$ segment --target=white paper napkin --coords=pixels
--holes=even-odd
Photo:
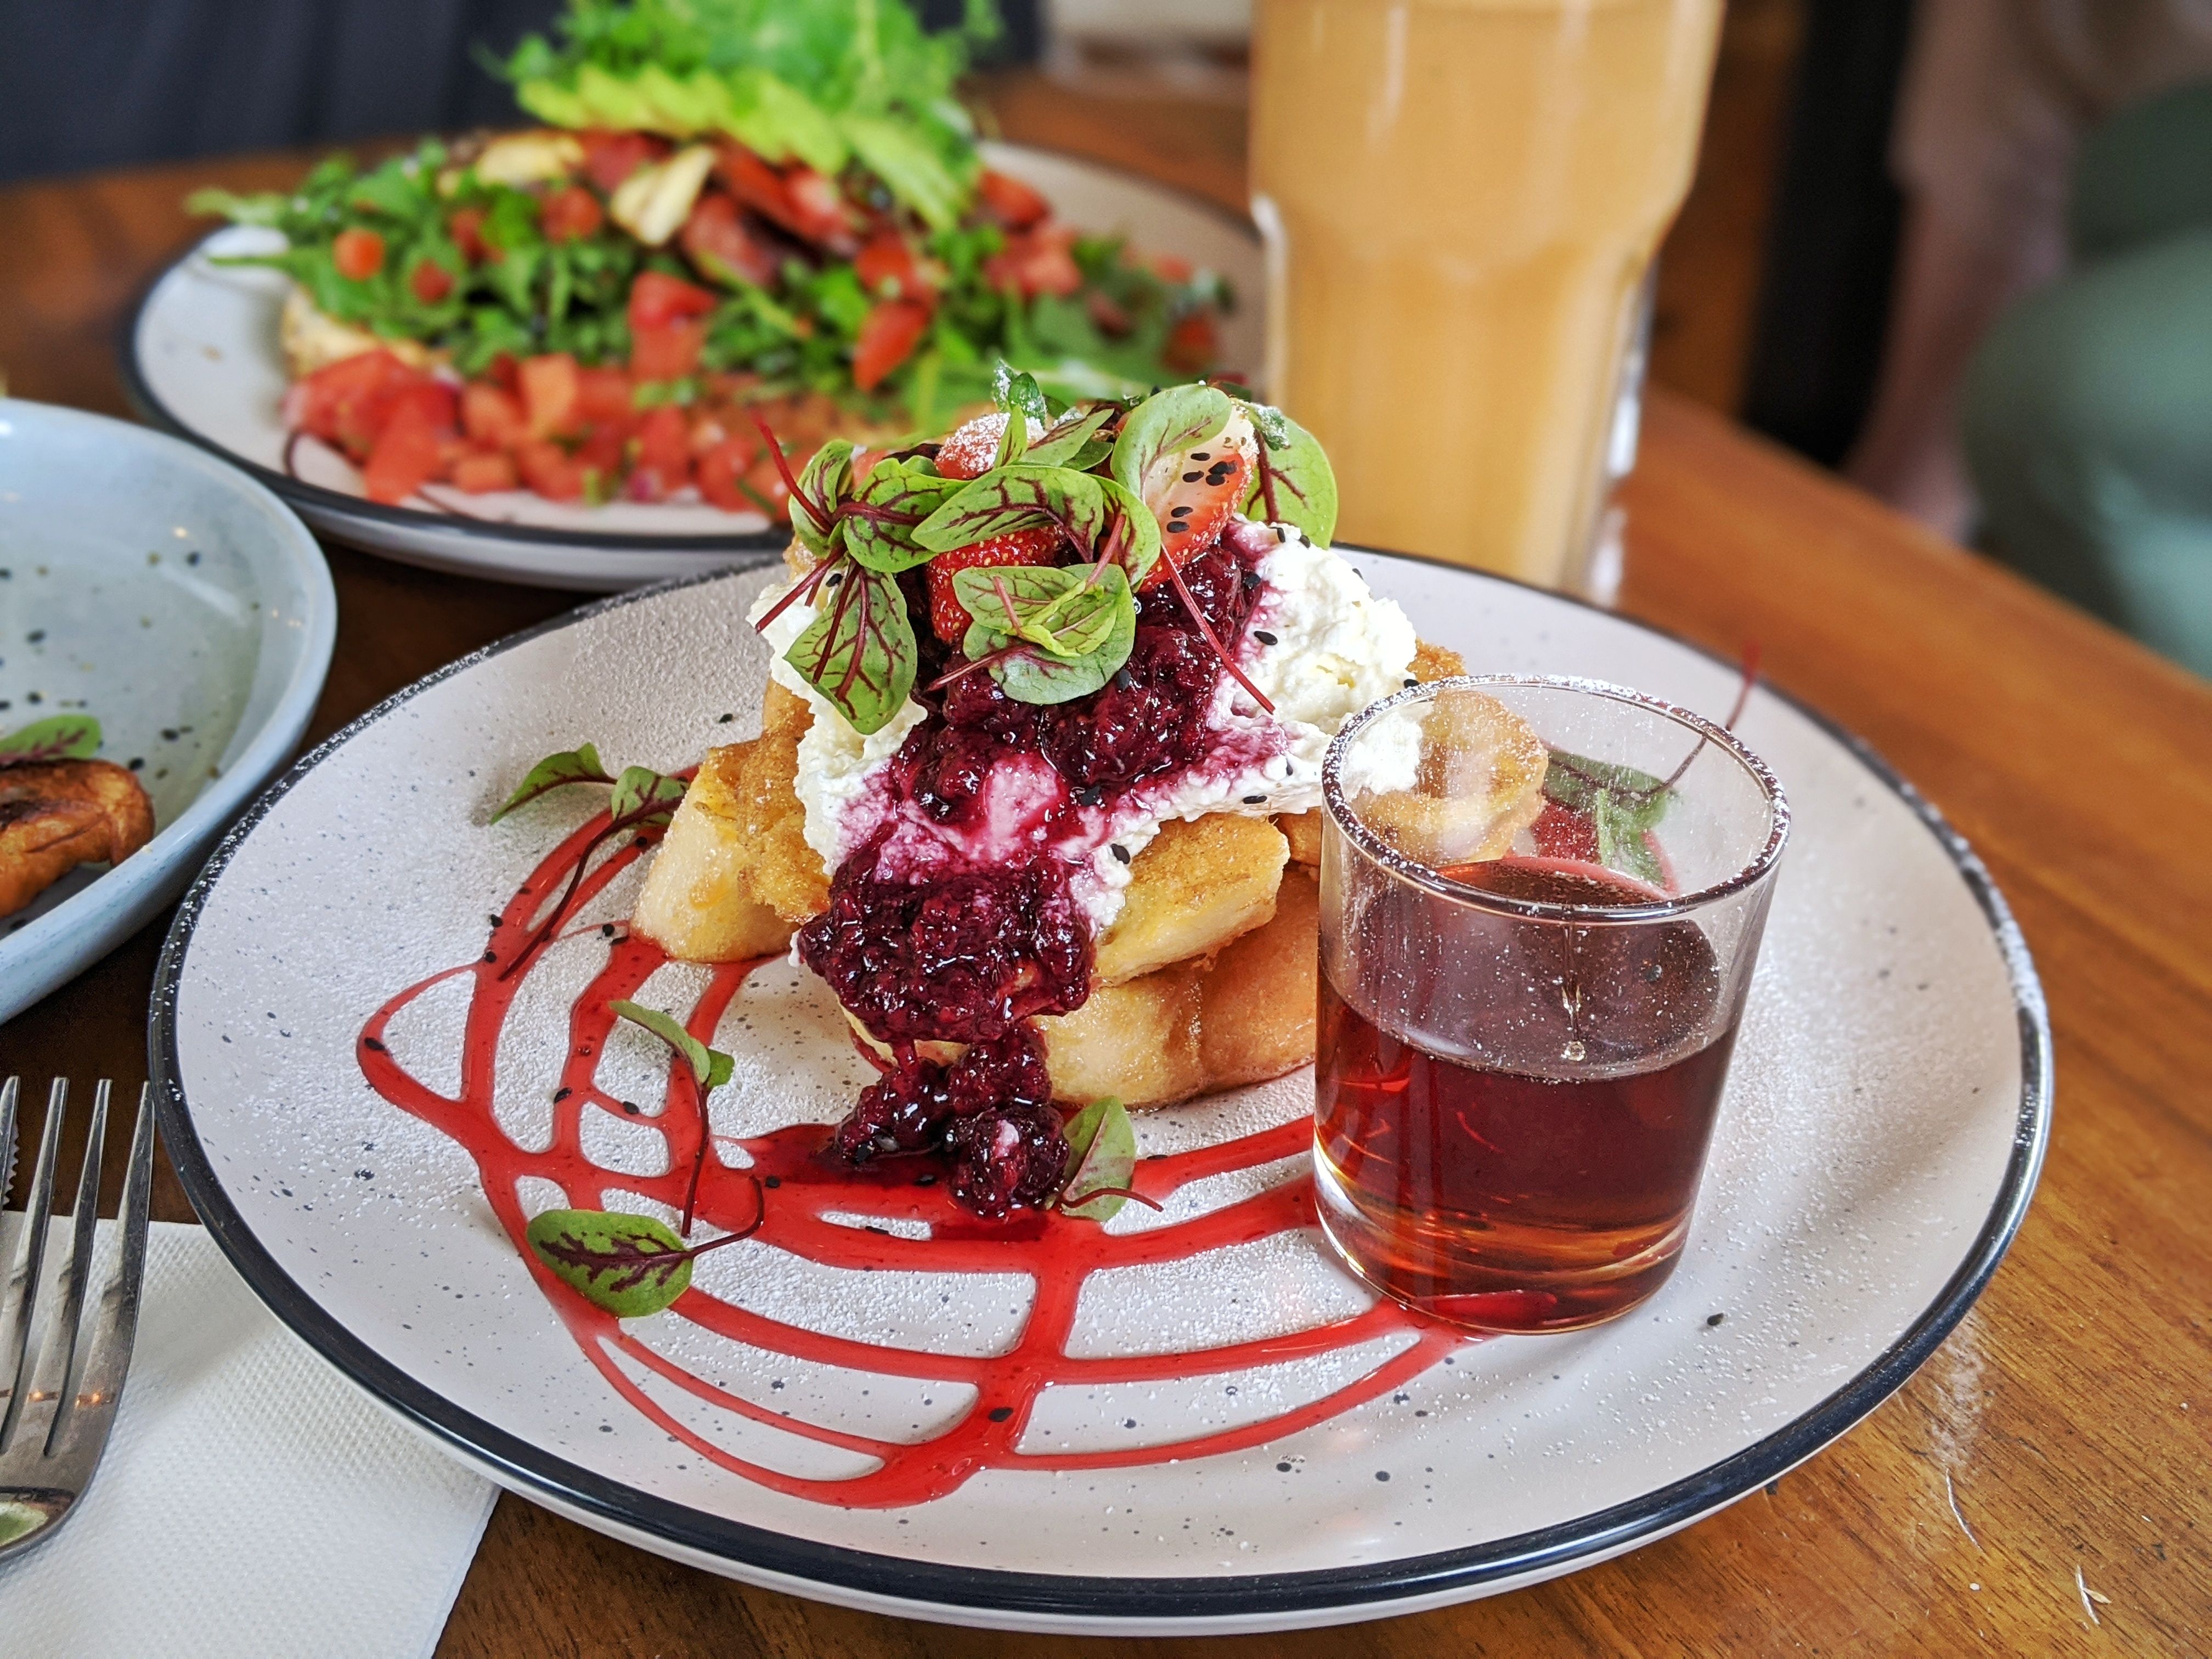
[[[411,1659],[433,1650],[478,1542],[496,1491],[384,1413],[265,1310],[199,1226],[155,1224],[135,1356],[108,1449],[88,1497],[48,1543],[0,1566],[0,1651],[12,1659]],[[21,1218],[0,1231],[12,1241]]]

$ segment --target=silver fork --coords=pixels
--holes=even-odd
[[[100,1166],[112,1085],[100,1080],[74,1205],[69,1256],[48,1270],[46,1245],[53,1216],[55,1171],[68,1091],[65,1079],[51,1085],[40,1151],[32,1178],[15,1261],[0,1295],[0,1559],[41,1543],[69,1516],[90,1485],[106,1446],[131,1358],[143,1280],[154,1141],[150,1089],[143,1089],[118,1212],[120,1246],[94,1292],[92,1279]],[[18,1081],[11,1077],[0,1085],[0,1209],[4,1209],[15,1156]],[[88,1296],[96,1296],[94,1313],[86,1317]]]

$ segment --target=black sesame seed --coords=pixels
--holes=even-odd
[[[564,1085],[556,1090],[552,1098],[556,1104],[570,1096],[573,1091],[570,1087]]]
[[[1255,793],[1246,795],[1241,798],[1243,804],[1253,805],[1263,804],[1267,798],[1264,794]]]
[[[936,1174],[927,1172],[917,1176],[913,1184],[917,1187],[925,1188],[935,1186],[939,1178]],[[775,1184],[775,1178],[771,1177],[769,1184]]]
[[[1255,571],[1248,570],[1243,572],[1240,579],[1241,584],[1244,591],[1249,592],[1255,590],[1263,585],[1264,579]]]
[[[771,1175],[764,1178],[763,1184],[767,1188],[772,1189],[779,1188],[781,1183],[780,1176]]]
[[[639,1114],[640,1109],[635,1103],[627,1100],[623,1100],[619,1103],[622,1110],[627,1115],[635,1115]]]
[[[374,1037],[363,1037],[362,1045],[369,1050],[380,1053],[386,1051],[386,1044],[380,1040]]]
[[[1416,678],[1408,677],[1404,681],[1404,686],[1410,689],[1418,685],[1421,683]]]
[[[1001,1406],[992,1409],[988,1413],[989,1420],[994,1423],[1003,1423],[1008,1421],[1013,1414],[1012,1407]]]
[[[1115,842],[1111,844],[1111,852],[1119,861],[1126,865],[1131,862],[1132,854],[1121,843]]]
[[[26,635],[27,641],[34,644],[42,641],[46,636],[46,632],[42,629],[33,629]]]
[[[1708,1327],[1716,1327],[1722,1323],[1724,1316],[1722,1313],[1716,1313],[1708,1316],[1705,1322]]]
[[[1278,636],[1268,630],[1255,630],[1254,637],[1263,645],[1271,647],[1279,643]]]
[[[1197,471],[1192,471],[1182,475],[1182,483],[1192,483],[1200,481],[1202,474]]]
[[[1174,520],[1165,526],[1165,532],[1169,534],[1187,533],[1189,528],[1188,525],[1180,520]]]
[[[1113,678],[1115,687],[1124,690],[1133,689],[1136,684],[1135,678],[1126,665],[1116,671]]]
[[[734,714],[731,713],[726,713],[717,718],[716,724],[721,724],[731,723],[734,719]]]
[[[145,763],[143,757],[134,757],[127,762],[127,769],[134,772],[143,769]]]
[[[180,733],[174,728],[163,728],[160,734],[165,741],[177,741]]]
[[[1096,807],[1103,802],[1104,793],[1103,786],[1090,786],[1074,791],[1076,801],[1086,807]]]
[[[1200,462],[1211,460],[1210,452],[1194,452],[1191,456],[1191,459]]]

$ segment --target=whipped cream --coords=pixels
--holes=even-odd
[[[994,781],[980,830],[957,835],[912,811],[893,830],[903,866],[919,870],[951,858],[991,858],[1042,840],[1042,819],[1055,805],[1063,808],[1051,849],[1071,866],[1071,890],[1096,932],[1103,932],[1119,912],[1133,872],[1115,846],[1133,860],[1168,821],[1229,811],[1256,816],[1302,813],[1320,807],[1322,762],[1330,741],[1351,714],[1404,686],[1418,646],[1413,625],[1395,602],[1376,597],[1342,556],[1287,526],[1237,524],[1231,533],[1275,539],[1256,567],[1262,583],[1240,639],[1224,642],[1242,671],[1275,707],[1271,717],[1231,675],[1223,675],[1206,720],[1216,738],[1199,763],[1133,785],[1106,808],[1072,808],[1048,764],[1009,764]],[[805,838],[831,871],[880,826],[890,803],[878,780],[926,710],[911,698],[884,727],[864,738],[783,659],[817,613],[797,601],[764,629],[776,683],[806,698],[816,717],[799,747],[796,791],[805,814]],[[1419,726],[1392,721],[1411,741],[1361,744],[1362,778],[1346,780],[1347,788],[1408,787],[1418,760]],[[791,584],[766,591],[750,613],[756,623]]]

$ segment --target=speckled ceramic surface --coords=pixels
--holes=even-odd
[[[606,592],[694,574],[726,561],[733,549],[781,547],[761,515],[726,514],[708,505],[613,503],[598,508],[560,505],[520,491],[464,498],[461,513],[374,504],[362,495],[358,472],[340,456],[310,441],[299,446],[288,473],[280,405],[288,383],[276,328],[287,283],[274,272],[212,265],[210,254],[263,252],[282,241],[269,231],[234,227],[211,236],[155,281],[126,336],[122,368],[134,401],[149,419],[238,462],[292,503],[319,532],[415,564],[532,584]],[[1015,145],[986,145],[989,164],[1034,185],[1051,200],[1060,220],[1091,231],[1121,231],[1146,252],[1179,255],[1225,276],[1239,300],[1222,333],[1224,365],[1252,376],[1261,358],[1262,262],[1255,234],[1245,221],[1208,202],[1071,156]]]
[[[766,655],[742,620],[757,570],[617,601],[459,665],[381,708],[304,763],[228,844],[181,911],[164,964],[154,1035],[170,1146],[204,1218],[279,1314],[370,1390],[511,1488],[654,1550],[748,1580],[856,1605],[981,1625],[1073,1631],[1259,1630],[1380,1616],[1511,1588],[1632,1548],[1754,1489],[1844,1431],[1903,1381],[1978,1293],[2019,1223],[2048,1132],[2047,1034],[2032,967],[1979,866],[1907,791],[1805,711],[1761,690],[1738,727],[1783,779],[1796,821],[1686,1260],[1653,1302],[1618,1323],[1577,1334],[1464,1343],[1370,1304],[1269,1189],[1301,1180],[1309,1073],[1140,1119],[1143,1146],[1191,1175],[1159,1216],[1130,1205],[1100,1240],[1098,1272],[1036,1275],[945,1238],[872,1234],[856,1214],[786,1249],[752,1239],[702,1259],[692,1300],[620,1330],[565,1315],[533,1279],[507,1226],[580,1186],[617,1201],[671,1167],[658,1121],[665,1072],[648,1039],[572,1030],[568,1011],[618,950],[592,927],[548,951],[461,1065],[489,916],[597,804],[555,796],[489,828],[499,797],[542,752],[592,738],[611,761],[675,768],[754,725]],[[1587,674],[1724,712],[1734,670],[1638,626],[1528,588],[1407,560],[1358,555],[1372,581],[1479,670]],[[641,994],[678,1009],[727,994],[715,1033],[739,1069],[712,1108],[722,1163],[779,1125],[836,1117],[862,1077],[826,992],[775,963],[742,984],[701,969],[660,967]],[[567,1066],[583,1053],[599,1095],[580,1114],[555,1102]],[[1237,1205],[1252,1221],[1241,1241],[1172,1261]],[[636,890],[634,866],[594,898],[590,920],[619,920]],[[436,1126],[393,1103],[403,1075]],[[387,1004],[384,1051],[356,1046]]]
[[[58,713],[84,710],[103,723],[101,757],[133,769],[154,805],[157,834],[146,848],[115,868],[84,866],[0,924],[0,1022],[86,967],[176,896],[224,827],[296,746],[325,678],[334,638],[336,601],[320,551],[299,520],[267,491],[190,445],[100,416],[0,398],[0,734]]]

